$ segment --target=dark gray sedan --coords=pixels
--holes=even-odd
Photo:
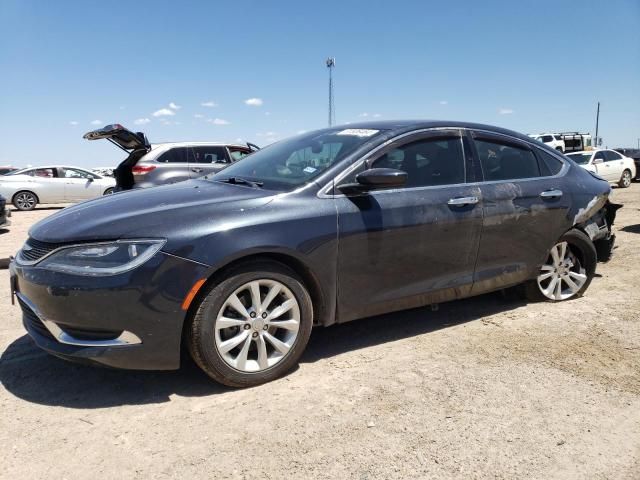
[[[397,121],[342,126],[311,132],[272,145],[241,160],[208,178],[104,197],[65,209],[36,224],[11,267],[12,288],[22,309],[26,329],[40,347],[62,358],[132,369],[177,369],[184,346],[207,374],[226,385],[249,386],[277,378],[295,366],[306,345],[314,325],[324,326],[388,312],[472,296],[523,283],[528,298],[556,302],[581,296],[592,282],[598,260],[608,260],[613,242],[611,228],[618,206],[609,202],[610,185],[545,145],[517,133],[484,125],[451,122]]]

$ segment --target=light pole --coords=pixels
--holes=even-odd
[[[333,94],[333,90],[332,71],[335,66],[335,57],[328,57],[326,60],[326,65],[329,71],[329,95],[328,118],[328,126],[331,127],[335,121],[334,98]]]

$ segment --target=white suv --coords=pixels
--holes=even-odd
[[[562,153],[566,152],[565,151],[565,143],[561,136],[556,134],[546,133],[542,133],[544,134],[530,135],[529,136],[549,146]]]

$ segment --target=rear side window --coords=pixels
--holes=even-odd
[[[40,169],[37,169],[27,172],[28,175],[36,177],[47,178],[56,178],[58,177],[57,170],[52,168],[44,168]]]
[[[537,160],[532,151],[528,149],[486,140],[475,140],[476,149],[477,149],[485,181],[513,180],[518,179],[539,177],[541,174]]]
[[[227,163],[227,157],[225,152],[225,148],[220,146],[199,146],[197,147],[193,147],[192,150],[194,158],[192,161],[196,163]]]
[[[372,163],[372,168],[392,168],[404,171],[409,175],[405,187],[415,187],[460,184],[465,182],[465,168],[461,137],[452,137],[450,138],[432,138],[415,141],[398,147],[384,154]]]
[[[158,162],[169,163],[187,163],[186,148],[173,148],[160,155],[157,160]]]
[[[536,150],[537,155],[541,161],[540,166],[543,176],[550,176],[555,175],[560,172],[563,164],[560,160],[548,153],[541,150]]]
[[[621,155],[616,152],[608,150],[607,150],[605,151],[604,152],[606,161],[611,161],[618,160],[622,159]]]

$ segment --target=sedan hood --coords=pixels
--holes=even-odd
[[[234,185],[202,180],[192,180],[171,185],[128,191],[98,198],[65,209],[37,223],[31,229],[28,235],[37,240],[50,243],[65,243],[126,238],[168,238],[168,245],[173,240],[183,240],[199,235],[201,228],[212,229],[217,223],[222,224],[231,217],[237,220],[246,211],[266,204],[273,198],[274,192],[240,185]]]

